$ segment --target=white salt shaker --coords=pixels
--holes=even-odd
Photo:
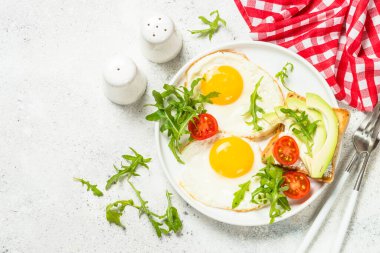
[[[142,39],[141,46],[143,55],[149,60],[156,63],[162,63],[167,62],[171,60],[177,56],[180,51],[182,47],[182,36],[177,31],[173,22],[167,15],[160,13],[154,13],[150,15],[143,18],[140,27],[141,35]]]
[[[104,82],[104,91],[107,98],[113,102],[117,104],[124,105],[130,104],[135,102],[142,97],[146,89],[147,83],[145,76],[140,72],[133,60],[126,56],[120,55],[116,55],[109,59],[106,64],[103,72]]]

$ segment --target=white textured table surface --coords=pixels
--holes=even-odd
[[[172,190],[159,166],[153,135],[153,125],[143,119],[150,109],[142,106],[150,100],[151,89],[160,88],[188,60],[196,54],[218,44],[247,37],[248,30],[232,1],[192,0],[188,1],[122,0],[105,1],[89,0],[44,1],[40,0],[0,0],[0,252],[153,252],[293,252],[310,225],[310,221],[324,196],[296,216],[271,226],[253,227],[240,227],[223,224],[207,218],[190,207],[175,194],[173,200],[180,212],[184,225],[182,235],[158,239],[145,217],[138,219],[137,211],[129,209],[122,218],[127,227],[125,231],[115,226],[110,226],[105,218],[105,205],[109,202],[133,196],[124,183],[113,188],[102,198],[95,198],[79,184],[72,181],[72,176],[83,177],[102,186],[113,171],[112,164],[120,161],[119,157],[131,146],[153,158],[150,171],[144,173],[135,181],[154,210],[163,210],[166,204],[165,189]],[[346,242],[344,252],[380,252],[380,190],[378,181],[380,177],[380,155],[372,160]],[[176,22],[184,37],[184,47],[179,57],[166,64],[152,64],[141,56],[136,38],[138,34],[137,21],[142,12],[147,9],[165,10]],[[121,107],[111,103],[103,95],[101,88],[102,79],[101,72],[105,59],[116,53],[129,53],[149,79],[148,91],[140,102],[132,106]],[[207,39],[197,39],[185,30],[201,27],[197,15],[206,14],[217,8],[228,23],[228,30],[222,29],[210,43]],[[340,217],[344,210],[344,203],[353,184],[352,179],[313,247],[312,252],[325,252],[334,238]],[[364,115],[353,110],[347,136],[351,134]],[[343,144],[342,160],[346,159],[351,145],[347,137]]]

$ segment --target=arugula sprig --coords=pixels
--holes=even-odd
[[[252,117],[252,121],[248,122],[245,122],[249,125],[253,125],[253,127],[254,131],[258,131],[262,130],[262,128],[258,123],[261,118],[262,117],[259,117],[258,113],[264,114],[265,113],[263,109],[257,104],[257,102],[262,100],[262,98],[258,93],[258,89],[262,80],[263,80],[263,77],[262,76],[256,84],[255,83],[255,88],[253,92],[250,97],[250,107],[248,111],[248,112],[245,113],[245,116],[250,116]]]
[[[141,166],[142,166],[148,169],[149,169],[147,163],[151,161],[151,158],[145,158],[140,154],[130,147],[130,148],[133,153],[133,155],[127,155],[129,154],[122,155],[122,158],[130,164],[128,165],[123,165],[123,163],[121,163],[121,169],[117,168],[114,164],[114,169],[115,169],[117,173],[110,177],[107,181],[107,183],[105,189],[108,190],[110,189],[112,185],[116,184],[117,182],[123,178],[127,177],[128,179],[133,176],[140,176],[136,172],[140,165]]]
[[[168,205],[165,213],[164,222],[167,226],[169,228],[169,232],[173,230],[176,234],[177,233],[182,229],[182,222],[179,216],[177,209],[174,207],[173,207],[171,199],[172,194],[168,191],[166,191],[166,196]]]
[[[125,226],[121,223],[120,218],[123,214],[124,210],[127,206],[134,206],[134,203],[132,199],[128,200],[120,200],[113,203],[108,204],[106,207],[106,219],[107,219],[109,223],[113,223],[125,229]],[[138,206],[134,207],[139,209],[139,207]]]
[[[178,162],[183,163],[179,155],[182,146],[181,139],[182,136],[189,133],[187,126],[190,120],[202,113],[205,112],[204,103],[212,103],[211,98],[218,96],[218,92],[212,92],[206,95],[200,94],[196,94],[194,89],[202,79],[199,78],[192,81],[190,88],[184,87],[177,87],[173,85],[165,84],[164,87],[164,91],[160,93],[154,89],[152,93],[156,103],[147,106],[153,106],[158,109],[154,112],[146,116],[146,120],[151,121],[160,121],[161,123],[160,132],[166,132],[170,140],[168,145]]]
[[[289,70],[291,73],[294,69],[294,65],[292,63],[288,62],[283,66],[283,68],[274,76],[279,79],[281,79],[280,80],[282,84],[288,91],[292,91],[293,90],[289,89],[286,83],[286,79],[288,78],[288,74]]]
[[[312,148],[314,144],[314,137],[316,130],[317,129],[319,120],[317,120],[313,122],[311,122],[307,115],[305,111],[294,110],[287,108],[281,108],[280,111],[285,114],[287,118],[290,118],[293,122],[290,128],[292,128],[292,132],[296,135],[298,139],[302,141],[306,145],[308,152],[308,153],[311,157],[312,154]]]
[[[86,179],[78,178],[73,178],[74,181],[77,181],[82,183],[82,185],[86,185],[87,187],[87,191],[91,190],[93,194],[94,195],[99,197],[103,196],[103,192],[98,189],[97,186],[98,185],[93,185],[88,181],[84,180]]]
[[[234,197],[232,203],[232,209],[238,207],[243,200],[245,196],[246,192],[248,192],[250,188],[251,180],[248,181],[244,183],[239,185],[239,187],[240,189],[234,193]]]
[[[172,231],[177,234],[182,228],[182,222],[179,216],[178,212],[176,208],[172,206],[171,197],[172,194],[167,191],[166,193],[167,201],[167,208],[164,214],[160,215],[156,213],[151,211],[148,206],[148,202],[142,198],[140,191],[136,189],[134,185],[129,181],[128,181],[140,203],[140,205],[136,205],[132,199],[128,200],[121,200],[107,205],[106,210],[106,217],[109,222],[117,225],[125,229],[125,226],[121,223],[120,218],[123,214],[124,211],[127,206],[135,207],[139,211],[140,217],[144,214],[147,216],[155,231],[158,237],[162,237],[162,234],[168,235]]]
[[[199,16],[198,18],[205,24],[209,26],[209,28],[198,30],[190,30],[188,31],[192,33],[190,34],[199,34],[200,37],[202,37],[208,36],[210,41],[211,40],[214,34],[218,31],[220,27],[220,22],[225,28],[227,24],[225,20],[220,17],[218,10],[215,10],[210,13],[210,16],[214,16],[212,15],[216,14],[216,16],[213,21],[208,20],[208,19],[203,16]]]
[[[255,176],[259,178],[260,182],[260,186],[252,193],[252,197],[251,202],[258,204],[270,204],[270,210],[269,214],[270,218],[270,223],[274,222],[275,218],[280,216],[287,211],[291,210],[290,206],[286,197],[283,193],[284,191],[288,190],[289,186],[282,186],[284,181],[283,176],[283,170],[280,168],[274,165],[274,161],[273,157],[269,157],[267,161],[267,165],[256,174]]]

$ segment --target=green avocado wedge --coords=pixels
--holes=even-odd
[[[262,115],[262,119],[270,125],[273,125],[281,123],[281,121],[275,112],[268,112],[270,113],[266,113]]]
[[[316,152],[320,151],[324,144],[326,140],[327,133],[326,132],[326,128],[324,123],[322,114],[320,112],[313,109],[309,107],[307,107],[306,102],[298,98],[294,97],[290,97],[286,99],[286,101],[287,107],[294,110],[305,111],[309,117],[309,118],[311,122],[318,121],[318,126],[315,133],[314,138],[314,143],[312,149],[312,157]]]
[[[326,129],[326,140],[320,149],[314,153],[313,151],[313,157],[307,156],[303,157],[303,161],[308,169],[309,173],[312,178],[321,178],[327,169],[333,158],[336,148],[338,140],[339,130],[339,123],[336,115],[330,105],[319,96],[315,94],[311,93],[306,93],[306,106],[319,112],[322,116],[324,125]]]

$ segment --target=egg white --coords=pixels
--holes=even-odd
[[[258,124],[264,129],[258,132],[253,132],[253,126],[246,123],[252,120],[253,117],[245,115],[250,106],[250,97],[254,90],[257,82],[263,77],[258,90],[258,94],[263,98],[256,103],[267,113],[274,111],[274,107],[284,105],[284,100],[282,92],[275,79],[260,67],[253,63],[243,54],[229,51],[218,51],[218,52],[208,55],[199,60],[188,69],[185,79],[189,85],[194,79],[203,77],[207,73],[216,69],[220,66],[230,66],[236,69],[242,77],[243,81],[243,90],[241,96],[233,103],[226,105],[206,104],[205,109],[217,119],[220,131],[233,135],[250,138],[254,138],[264,132],[267,132],[276,127],[261,119]]]
[[[220,138],[228,137],[227,135],[219,134],[214,137],[201,141],[195,141],[186,146],[182,153],[182,157],[185,162],[185,169],[180,180],[179,185],[194,199],[206,205],[211,207],[232,210],[232,201],[234,197],[234,193],[239,189],[239,185],[248,181],[251,180],[250,191],[246,193],[245,198],[237,208],[233,209],[235,211],[248,211],[260,208],[261,206],[250,202],[251,198],[251,192],[255,190],[259,185],[257,181],[253,176],[262,168],[265,166],[261,161],[261,151],[257,143],[253,142],[248,139],[244,139],[251,147],[254,154],[254,162],[250,171],[246,174],[237,178],[231,178],[225,177],[215,172],[215,171],[211,166],[209,160],[209,153],[214,143]]]

